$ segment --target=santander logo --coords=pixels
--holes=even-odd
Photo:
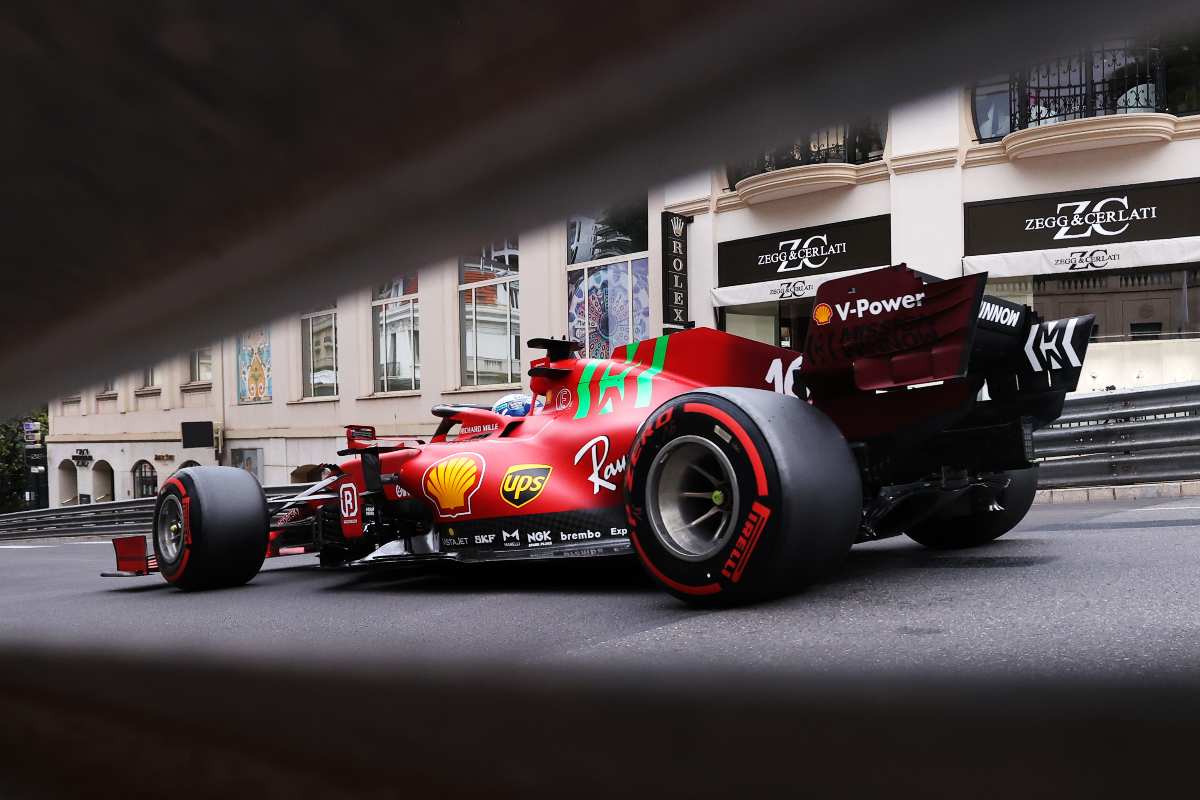
[[[910,309],[922,306],[925,293],[921,292],[877,301],[861,298],[856,301],[849,301],[835,304],[837,314],[842,321],[846,321],[852,316],[862,319],[872,316],[894,312],[902,309]]]

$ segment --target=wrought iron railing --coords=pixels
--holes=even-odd
[[[856,124],[835,125],[815,131],[747,160],[727,165],[727,174],[731,190],[739,181],[751,176],[803,165],[827,163],[840,163],[859,164],[880,160],[883,156],[886,126],[874,120],[867,120]]]
[[[1163,112],[1184,115],[1200,112],[1200,63],[1195,48],[1200,42],[1163,42],[1154,38],[1111,38],[976,84],[973,93],[973,112],[979,141],[996,141],[1011,132],[1078,119],[1137,112]]]

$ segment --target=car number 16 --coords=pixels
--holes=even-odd
[[[765,378],[766,383],[771,384],[774,392],[789,395],[793,394],[794,373],[801,367],[804,355],[798,355],[785,370],[782,358],[776,358],[772,361]]]

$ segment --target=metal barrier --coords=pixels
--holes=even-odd
[[[1063,488],[1119,485],[1200,478],[1200,382],[1126,391],[1083,394],[1067,398],[1062,416],[1053,425],[1034,433],[1034,447],[1040,463],[1040,488]],[[154,498],[139,499],[54,508],[0,515],[0,539],[151,533]],[[263,487],[269,498],[296,494],[312,484],[307,483]]]
[[[1035,451],[1041,463],[1039,483],[1040,488],[1062,488],[1121,485],[1200,478],[1200,384],[1188,383],[1126,391],[1085,394],[1068,397],[1062,415],[1056,423],[1034,434]]]
[[[51,508],[0,515],[0,539],[20,539],[88,536],[95,535],[134,534],[150,535],[152,527],[155,497],[129,500]],[[263,487],[268,498],[286,497],[300,492],[313,484],[304,483]]]

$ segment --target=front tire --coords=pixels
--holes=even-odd
[[[207,466],[180,469],[161,487],[156,503],[152,538],[155,555],[162,575],[168,582],[185,591],[244,585],[257,574],[265,558],[268,540],[269,518],[265,495],[254,476],[243,470],[230,467]]]
[[[632,543],[644,567],[663,589],[694,606],[723,606],[782,594],[823,575],[843,559],[857,535],[862,511],[861,485],[857,465],[841,433],[827,416],[799,399],[756,389],[718,388],[688,393],[670,400],[649,416],[640,428],[628,458],[626,505]]]
[[[1036,466],[1030,468],[1005,472],[1010,482],[996,497],[1003,510],[982,510],[966,515],[931,518],[920,523],[905,533],[913,540],[931,549],[958,549],[979,546],[993,541],[1011,530],[1025,517],[1032,505],[1036,492],[1038,480],[1038,470]]]

